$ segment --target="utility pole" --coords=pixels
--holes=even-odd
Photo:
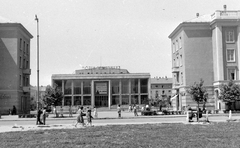
[[[38,15],[35,15],[35,19],[37,22],[37,113],[39,109],[39,20],[37,16]],[[35,124],[38,124],[38,120],[37,123]]]

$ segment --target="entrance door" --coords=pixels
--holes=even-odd
[[[99,96],[95,96],[95,106],[98,107],[108,107],[108,96],[104,95],[97,95]]]

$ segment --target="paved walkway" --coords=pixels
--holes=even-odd
[[[21,131],[38,130],[57,129],[71,129],[76,128],[71,124],[63,124],[43,125],[26,125],[20,126],[15,124],[15,125],[4,126],[0,126],[0,133],[3,132]],[[133,114],[133,112],[128,112],[124,111],[123,113],[122,111],[122,117],[126,119],[137,118],[169,118],[182,117],[186,117],[186,115],[165,115],[147,116],[141,116],[139,112],[139,116],[135,117]],[[98,118],[94,120],[112,119],[116,119],[118,115],[116,112],[110,111],[101,111],[103,112],[98,112]],[[18,118],[18,116],[2,116],[2,119],[1,117],[0,122],[15,121],[23,120],[24,121],[36,120],[36,118]],[[47,120],[73,120],[77,115],[78,114],[73,114],[73,117],[69,117],[69,115],[65,113],[63,118],[56,118],[54,114],[49,114],[49,116]],[[123,123],[114,123],[117,124],[146,124],[146,122],[141,123],[137,123],[125,122]],[[102,123],[98,124],[94,124],[94,126],[100,126],[109,125],[109,123]],[[214,115],[209,115],[212,116],[227,116],[227,114],[212,114]],[[174,123],[184,123],[181,121],[174,121]],[[85,128],[79,126],[78,128]]]

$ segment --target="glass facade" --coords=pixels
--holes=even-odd
[[[115,95],[117,96],[112,96],[112,105],[115,105],[120,104],[120,99],[119,95]]]
[[[139,104],[138,101],[139,103],[138,99],[138,95],[132,95],[131,98],[131,104]]]
[[[138,93],[138,79],[132,79],[131,82],[131,93],[134,94]]]
[[[81,81],[79,80],[75,80],[73,81],[74,87],[74,94],[81,94]]]
[[[72,105],[72,97],[70,96],[65,96],[64,99],[64,105],[67,106]]]
[[[140,79],[140,90],[141,88],[140,92],[143,93],[148,93],[148,79]]]
[[[112,84],[111,82],[112,88],[112,94],[119,94],[119,82],[121,81],[117,80],[112,80]]]
[[[83,83],[83,94],[91,94],[91,81],[89,80],[84,80]]]
[[[72,94],[72,80],[65,80],[64,83],[64,93],[65,95]]]
[[[148,98],[148,78],[143,79],[139,79],[133,78],[134,79],[126,78],[128,79],[122,78],[124,79],[114,79],[99,81],[98,79],[97,81],[91,80],[54,80],[53,83],[56,83],[60,89],[64,91],[64,97],[61,105],[67,106],[70,105],[92,105],[92,101],[94,101],[93,103],[95,106],[98,101],[98,105],[103,106],[104,103],[107,107],[108,106],[109,98],[111,98],[111,105],[115,105],[119,104],[123,105],[136,104],[144,104]],[[108,88],[106,89],[112,93],[103,93],[105,92],[103,88]],[[96,97],[103,97],[106,99],[101,99],[97,101],[96,101]],[[94,92],[99,89],[102,93],[96,93]],[[94,82],[94,84],[92,87],[92,82]],[[110,85],[110,90],[108,90],[108,89]],[[94,98],[91,98],[93,94]]]
[[[122,105],[128,105],[129,103],[129,95],[122,95]]]
[[[128,94],[129,92],[129,80],[127,79],[123,79],[122,82],[122,94]]]
[[[91,105],[91,96],[83,96],[83,105]]]
[[[74,104],[72,105],[82,105],[81,100],[81,96],[74,96]]]

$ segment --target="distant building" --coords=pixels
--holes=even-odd
[[[214,110],[225,110],[225,103],[218,99],[219,93],[220,92],[219,87],[222,84],[226,84],[229,80],[233,80],[238,84],[240,75],[239,71],[240,59],[239,61],[240,53],[239,49],[240,45],[240,11],[230,11],[226,10],[226,6],[224,6],[224,10],[218,10],[212,14],[206,15],[201,15],[197,14],[196,18],[183,22],[177,26],[169,36],[172,44],[172,63],[173,85],[173,92],[176,96],[172,99],[176,110],[181,110],[188,105],[192,106],[196,106],[196,104],[186,92],[189,87],[202,78],[209,94],[209,99],[207,103],[207,108]],[[235,110],[240,107],[235,104]]]
[[[22,113],[28,113],[30,110],[30,80],[31,71],[30,66],[30,41],[33,37],[24,26],[20,23],[13,22],[4,18],[0,17],[0,76],[0,112],[3,114],[8,114],[10,109],[12,109],[14,105],[17,110],[17,114]]]
[[[153,77],[155,78],[151,78],[151,101],[156,102],[162,102],[163,106],[166,106],[170,104],[171,103],[170,100],[172,93],[172,78],[162,77]]]
[[[105,67],[102,66],[98,67],[84,67],[84,69],[78,70],[75,71],[75,74],[52,74],[52,84],[55,83],[61,88],[64,95],[63,103],[58,105],[68,106],[71,105],[77,106],[79,105],[88,106],[105,107],[112,108],[110,107],[116,108],[117,103],[123,106],[127,106],[130,104],[141,104],[149,98],[150,88],[150,73],[129,73],[127,69],[122,69],[118,66],[107,66]]]

